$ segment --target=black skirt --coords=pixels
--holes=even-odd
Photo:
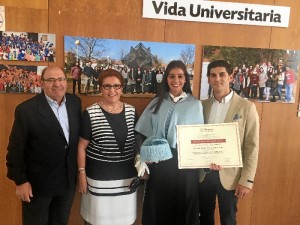
[[[177,150],[172,149],[173,158],[168,160],[150,164],[150,178],[146,183],[144,200],[143,204],[142,223],[144,225],[199,225],[198,195],[198,191],[199,169],[178,169]]]

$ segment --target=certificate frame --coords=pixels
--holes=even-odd
[[[177,125],[177,138],[178,160],[178,165],[179,169],[209,168],[211,163],[214,163],[223,167],[223,168],[236,167],[243,167],[241,148],[240,142],[239,127],[238,122],[233,122],[231,123],[208,124],[190,125]]]

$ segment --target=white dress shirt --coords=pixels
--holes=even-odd
[[[221,102],[217,101],[214,97],[212,99],[213,103],[211,109],[208,121],[209,124],[220,123],[224,123],[228,110],[230,106],[233,95],[233,91],[231,91],[227,96],[223,98]]]

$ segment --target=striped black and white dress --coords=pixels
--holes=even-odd
[[[137,118],[134,106],[125,103],[122,112],[118,114],[111,114],[102,109],[99,104],[94,104],[86,109],[83,114],[83,120],[81,137],[90,141],[86,151],[86,171],[89,193],[82,195],[81,209],[81,213],[84,219],[93,225],[121,225],[132,224],[136,221],[137,208],[136,203],[137,199],[136,192],[131,192],[128,187],[133,178],[136,176],[136,170],[134,166],[134,161],[136,153],[135,148],[134,128]]]

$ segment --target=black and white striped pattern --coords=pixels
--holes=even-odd
[[[87,178],[88,183],[88,187],[90,194],[97,196],[117,196],[131,194],[133,193],[129,188],[130,183],[132,182],[133,178],[118,180],[101,181],[92,179],[91,178]]]
[[[87,149],[86,156],[96,160],[99,160],[105,162],[122,162],[130,160],[135,157],[135,144],[134,129],[135,115],[135,111],[134,107],[125,103],[125,118],[126,120],[128,132],[123,152],[120,150],[112,130],[107,120],[98,104],[94,104],[86,109],[90,115],[92,134],[91,142],[89,144]]]

